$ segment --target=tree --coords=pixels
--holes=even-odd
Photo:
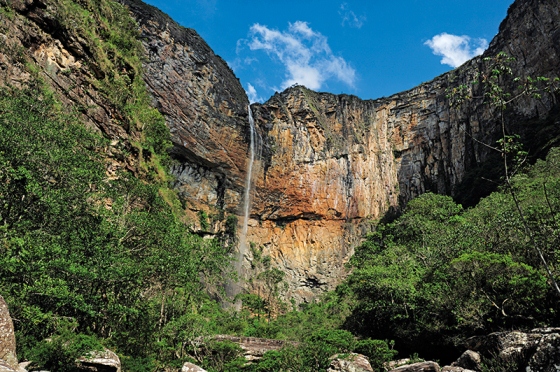
[[[527,154],[522,148],[519,134],[511,134],[508,130],[506,120],[506,111],[511,104],[528,96],[539,100],[545,92],[550,94],[555,105],[557,101],[555,95],[560,89],[560,78],[556,77],[552,78],[541,76],[534,78],[528,76],[523,78],[514,76],[510,65],[515,59],[500,51],[495,57],[484,57],[483,62],[483,67],[474,73],[475,79],[468,83],[472,85],[463,84],[450,90],[448,96],[451,106],[458,106],[470,100],[481,99],[490,106],[498,109],[501,138],[497,141],[496,146],[484,143],[483,145],[499,153],[503,161],[503,178],[504,184],[515,204],[516,210],[522,222],[525,234],[530,241],[532,248],[539,258],[548,275],[551,285],[560,297],[560,287],[544,254],[543,249],[536,240],[534,234],[527,221],[524,211],[521,207],[516,191],[512,184],[512,178],[520,169],[521,165],[525,162]],[[472,86],[480,84],[481,95],[475,96]],[[508,90],[513,83],[513,88]]]

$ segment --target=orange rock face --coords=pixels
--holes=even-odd
[[[296,86],[274,96],[266,103],[252,105],[257,134],[257,153],[253,174],[247,241],[271,257],[272,266],[284,272],[287,287],[282,293],[285,298],[298,302],[310,301],[323,291],[333,289],[347,274],[345,264],[369,228],[369,221],[380,219],[404,206],[407,201],[427,191],[457,196],[468,172],[485,163],[492,152],[485,144],[493,144],[500,134],[496,110],[476,100],[459,110],[450,108],[445,89],[466,83],[472,70],[483,64],[483,57],[477,57],[455,70],[408,91],[377,100],[361,100],[353,96],[318,93]],[[226,215],[237,215],[241,227],[250,137],[246,97],[241,86],[225,62],[215,54],[194,31],[181,28],[165,16],[134,0],[120,0],[128,5],[139,21],[143,42],[147,52],[146,80],[155,104],[165,116],[172,133],[174,145],[173,155],[180,162],[172,169],[177,178],[175,185],[193,217],[194,228],[206,234],[217,234],[224,230]],[[485,56],[493,56],[502,50],[518,59],[512,67],[514,75],[560,75],[560,45],[557,41],[560,18],[556,0],[518,0],[511,7],[508,16]],[[553,99],[544,99],[538,106],[528,101],[520,101],[511,113],[512,123],[546,116],[553,106]],[[249,250],[243,259],[244,276],[252,276],[253,251]],[[205,231],[196,216],[201,211],[216,217]],[[522,133],[527,130],[520,124],[511,130]]]

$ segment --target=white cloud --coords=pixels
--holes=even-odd
[[[459,66],[468,60],[483,53],[488,46],[487,40],[483,39],[473,39],[466,35],[460,36],[444,33],[440,33],[424,43],[432,49],[433,54],[443,57],[441,61],[442,64],[446,64],[454,68]]]
[[[339,14],[342,18],[342,26],[348,25],[348,26],[356,28],[361,28],[366,20],[366,16],[364,15],[357,16],[353,11],[349,9],[347,3],[343,3],[340,7]]]
[[[250,103],[259,102],[263,103],[263,98],[259,96],[256,90],[252,84],[248,83],[248,87],[246,91]]]
[[[356,72],[343,58],[334,55],[328,44],[328,39],[320,33],[315,31],[305,22],[298,21],[289,25],[288,30],[284,31],[275,30],[259,24],[254,24],[250,29],[250,38],[247,44],[252,51],[262,50],[284,66],[286,74],[285,80],[281,84],[283,89],[295,84],[300,84],[315,90],[320,89],[327,80],[334,79],[341,81],[351,87],[355,86]]]

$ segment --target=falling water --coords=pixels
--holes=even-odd
[[[247,242],[248,222],[250,215],[251,194],[252,174],[253,166],[255,155],[255,134],[254,121],[250,105],[248,107],[248,114],[250,129],[250,138],[249,159],[246,176],[245,185],[245,189],[243,211],[244,212],[242,229],[240,237],[239,252],[238,258],[236,264],[236,270],[239,275],[241,271],[242,262],[247,250]]]
[[[239,278],[242,278],[242,266],[244,257],[247,251],[248,244],[247,243],[248,221],[250,217],[251,192],[253,165],[255,158],[255,152],[256,145],[254,120],[253,118],[251,109],[249,104],[248,109],[248,114],[250,129],[249,161],[247,167],[243,205],[243,217],[241,233],[239,237],[239,247],[235,263],[235,269]],[[226,293],[231,299],[241,292],[241,285],[232,282],[228,282],[225,287]],[[234,306],[239,310],[241,306],[241,302],[237,300]]]

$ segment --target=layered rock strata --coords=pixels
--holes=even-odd
[[[451,109],[445,90],[466,83],[474,70],[484,64],[483,58],[503,51],[516,58],[513,67],[513,76],[560,75],[560,17],[556,0],[518,0],[511,6],[507,17],[485,55],[470,61],[461,67],[408,91],[376,100],[361,100],[356,97],[313,92],[303,87],[294,87],[274,96],[264,104],[252,106],[260,141],[260,156],[255,165],[252,204],[247,239],[272,257],[273,265],[285,272],[288,289],[283,295],[298,302],[309,301],[325,290],[332,289],[346,274],[345,264],[367,228],[363,221],[384,217],[388,211],[400,208],[409,200],[427,191],[456,195],[468,172],[487,161],[492,151],[485,144],[494,144],[499,135],[498,111],[476,99],[457,110]],[[175,145],[173,152],[180,163],[172,169],[177,177],[176,186],[194,217],[202,212],[215,217],[207,233],[215,233],[224,228],[223,219],[226,214],[240,214],[248,153],[249,131],[245,95],[241,86],[225,62],[215,54],[194,31],[182,28],[159,12],[134,0],[120,0],[129,6],[140,25],[142,39],[148,58],[145,64],[147,82],[155,104],[166,117]],[[554,105],[554,99],[548,98],[541,101],[519,100],[510,115],[516,119],[512,130],[523,132],[523,121],[548,116]],[[245,268],[253,258],[250,252],[246,256]]]
[[[189,212],[203,211],[213,213],[224,210],[237,213],[241,213],[249,141],[248,100],[242,87],[225,61],[215,54],[206,43],[194,30],[181,27],[160,11],[137,0],[120,0],[129,8],[139,24],[140,36],[146,51],[145,80],[152,96],[154,105],[164,116],[172,134],[173,154],[179,162],[171,171],[177,178],[175,186],[187,204]],[[196,214],[192,212],[193,222],[200,228]],[[216,231],[219,226],[209,231]]]
[[[74,24],[65,24],[63,17],[59,16],[57,2],[45,0],[0,0],[0,5],[7,11],[0,13],[0,87],[24,88],[39,81],[56,94],[69,112],[73,112],[81,118],[85,126],[111,140],[105,149],[100,149],[105,158],[108,178],[115,178],[119,171],[128,171],[138,174],[140,161],[138,151],[131,143],[139,140],[140,132],[125,119],[125,114],[109,100],[98,84],[104,71],[99,66],[100,62],[88,42],[83,35],[84,31]],[[123,66],[119,73],[126,74],[133,79],[135,75],[130,66]]]

